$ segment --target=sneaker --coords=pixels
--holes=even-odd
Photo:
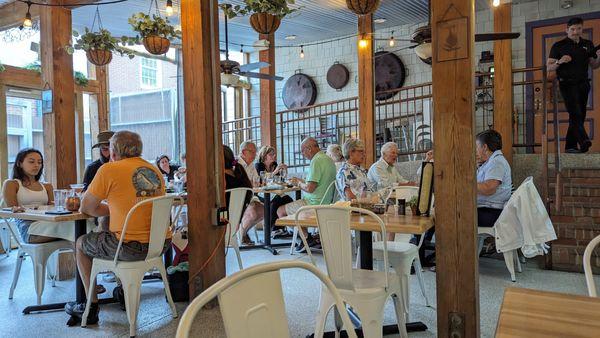
[[[86,303],[67,302],[65,306],[65,312],[73,317],[81,318],[85,310]],[[87,325],[93,325],[98,323],[99,319],[99,310],[98,303],[93,303],[90,305],[90,309],[87,320]]]
[[[582,153],[586,153],[592,145],[591,141],[589,140],[588,140],[584,142],[582,146],[581,144],[580,151]]]
[[[272,232],[272,238],[275,239],[280,239],[289,238],[293,237],[293,233],[285,229],[280,229]]]
[[[578,149],[574,148],[569,148],[571,149],[566,149],[566,151],[564,152],[574,154],[580,153],[582,152]]]

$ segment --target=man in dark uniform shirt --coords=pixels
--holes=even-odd
[[[97,143],[92,146],[92,149],[99,148],[100,152],[100,158],[97,160],[89,164],[86,168],[83,181],[84,185],[84,190],[87,190],[87,188],[92,181],[96,174],[98,170],[103,164],[108,162],[110,158],[109,147],[109,142],[111,137],[113,136],[114,132],[110,131],[103,131],[98,134],[97,139]]]
[[[566,153],[586,153],[592,145],[584,126],[590,85],[589,78],[589,66],[593,69],[600,67],[600,52],[596,49],[591,41],[582,38],[583,22],[582,18],[571,18],[567,24],[567,37],[557,42],[552,46],[547,63],[547,71],[556,71],[559,81],[559,88],[569,114],[569,125],[566,137],[565,149]]]

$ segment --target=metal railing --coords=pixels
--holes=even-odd
[[[222,136],[223,144],[228,146],[233,150],[235,155],[239,153],[239,147],[242,142],[247,140],[251,140],[260,146],[261,137],[260,122],[260,117],[258,116],[249,117],[225,121],[222,122]]]

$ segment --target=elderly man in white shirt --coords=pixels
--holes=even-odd
[[[242,165],[245,170],[248,177],[254,187],[259,181],[259,176],[257,172],[253,163],[256,158],[257,152],[257,147],[253,142],[249,141],[244,141],[240,146],[240,152],[238,156],[238,163]]]
[[[381,158],[371,166],[368,172],[368,178],[371,182],[375,182],[377,185],[377,190],[389,188],[395,185],[413,185],[400,174],[394,165],[396,162],[398,155],[398,146],[393,142],[386,142],[381,149]]]

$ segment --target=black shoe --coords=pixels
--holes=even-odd
[[[566,149],[565,153],[575,154],[580,153],[583,152],[578,149],[574,148],[569,148],[571,149]]]
[[[282,230],[276,230],[272,232],[272,238],[275,239],[282,239],[289,238],[293,237],[293,233],[290,232],[285,229],[280,229]]]
[[[67,302],[65,306],[65,312],[73,317],[83,318],[81,317],[84,315],[86,303]],[[98,303],[92,303],[90,306],[90,310],[87,319],[87,325],[93,325],[98,323],[99,319],[99,310]]]
[[[583,145],[580,146],[580,152],[582,153],[586,153],[592,145],[591,141],[589,140],[588,140],[584,142]]]
[[[122,311],[126,311],[124,296],[124,291],[121,285],[119,285],[113,289],[113,298],[118,301],[119,304]]]

